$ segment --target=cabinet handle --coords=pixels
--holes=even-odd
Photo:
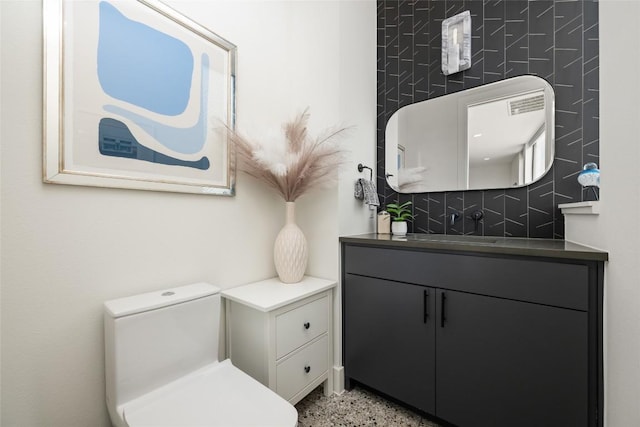
[[[446,295],[444,291],[443,291],[441,295],[441,308],[440,312],[441,316],[441,325],[442,329],[444,327],[446,318],[445,313],[445,307]]]
[[[428,304],[429,292],[426,290],[424,290],[423,299],[423,323],[427,324],[427,320],[429,316],[428,311]]]
[[[307,331],[310,327],[310,323],[309,322],[305,322],[303,326]]]
[[[311,369],[310,366],[305,366],[304,369],[305,373],[309,373]]]

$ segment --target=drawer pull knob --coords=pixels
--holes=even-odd
[[[309,373],[311,369],[310,366],[305,366],[304,369],[305,373]]]
[[[303,326],[304,326],[304,328],[308,330],[310,328],[310,324],[309,322],[305,322]]]

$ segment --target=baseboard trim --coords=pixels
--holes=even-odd
[[[345,392],[344,383],[344,366],[333,366],[333,378],[334,394],[340,395]]]

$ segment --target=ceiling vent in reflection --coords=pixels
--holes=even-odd
[[[537,95],[522,98],[515,100],[509,101],[509,108],[511,116],[522,114],[535,111],[543,110],[545,105],[544,94]]]

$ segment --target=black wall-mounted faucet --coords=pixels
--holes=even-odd
[[[484,216],[483,211],[481,210],[474,210],[468,218],[474,221],[474,228],[476,232],[478,231],[478,227],[479,221],[481,221]]]

